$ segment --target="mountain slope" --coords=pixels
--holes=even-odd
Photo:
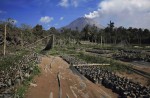
[[[87,24],[91,26],[95,25],[96,26],[100,29],[101,29],[105,28],[97,22],[92,19],[87,18],[83,17],[81,17],[77,19],[72,22],[68,25],[62,28],[67,28],[72,30],[76,30],[77,27],[80,32]]]

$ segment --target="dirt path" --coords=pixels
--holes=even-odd
[[[118,96],[115,94],[110,90],[100,85],[97,85],[91,82],[85,78],[81,76],[77,75],[77,73],[74,73],[69,67],[68,63],[67,63],[59,57],[54,57],[50,56],[52,57],[42,57],[42,60],[40,66],[42,70],[41,74],[34,79],[36,85],[38,85],[34,87],[32,86],[31,85],[25,95],[25,98],[115,98]]]

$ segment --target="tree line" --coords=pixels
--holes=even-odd
[[[116,44],[121,42],[124,41],[128,42],[130,44],[140,44],[138,45],[146,44],[150,44],[150,32],[148,29],[134,28],[132,27],[126,28],[122,26],[118,27],[115,27],[113,22],[110,21],[110,22],[106,28],[102,29],[97,28],[95,25],[86,25],[80,32],[77,27],[75,30],[68,29],[66,28],[57,29],[54,27],[49,28],[51,29],[45,30],[44,30],[43,26],[38,24],[37,25],[33,27],[29,25],[25,24],[21,24],[20,28],[12,24],[11,23],[7,24],[7,36],[6,38],[9,43],[10,44],[14,44],[16,45],[21,43],[22,40],[24,44],[26,44],[34,42],[39,39],[44,38],[44,36],[48,36],[50,34],[54,34],[60,38],[65,39],[74,39],[77,41],[83,40],[98,43],[102,43],[100,42],[111,44]],[[4,33],[4,26],[5,22],[1,21],[0,24],[0,45],[4,44],[3,43]]]
[[[107,27],[103,29],[99,29],[93,25],[93,26],[90,27],[89,25],[85,26],[81,32],[82,34],[82,38],[80,39],[88,40],[96,42],[100,42],[101,38],[103,42],[112,44],[116,44],[121,42],[124,41],[128,42],[130,44],[140,44],[138,45],[145,44],[150,44],[150,31],[147,29],[135,28],[131,28],[133,27],[126,28],[122,26],[118,27],[114,27],[114,23],[110,22]]]

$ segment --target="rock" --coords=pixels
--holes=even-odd
[[[75,66],[75,67],[79,73],[80,73],[90,80],[91,81],[93,82],[94,81],[98,79],[99,79],[100,83],[104,86],[111,89],[116,93],[120,95],[118,96],[123,96],[120,98],[126,98],[127,96],[131,97],[135,97],[137,96],[139,98],[139,96],[140,96],[148,94],[149,90],[148,88],[144,86],[139,83],[136,83],[132,81],[127,78],[122,77],[118,75],[116,75],[112,72],[107,69],[102,68],[95,66]],[[81,89],[84,89],[86,86],[81,80],[80,85]],[[150,97],[146,97],[144,98],[148,98]]]
[[[12,82],[10,78],[8,81],[8,85],[11,86],[12,84]]]
[[[1,82],[0,83],[0,88],[4,87],[8,86],[7,85]]]
[[[33,67],[30,67],[30,71],[33,71]]]
[[[16,79],[16,82],[19,86],[21,83],[21,79]]]
[[[30,76],[30,74],[29,73],[25,73],[24,77],[25,75],[25,78],[29,78]]]
[[[85,89],[86,88],[86,84],[84,82],[80,82],[80,85],[81,89]]]
[[[35,87],[37,86],[37,84],[31,83],[30,82],[30,86]]]

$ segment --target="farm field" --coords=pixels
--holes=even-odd
[[[150,0],[1,0],[0,3],[0,98],[150,98],[150,20]]]
[[[116,91],[116,89],[109,85],[109,86],[102,83],[103,78],[101,81],[100,83],[100,78],[102,78],[103,77],[98,76],[97,77],[98,73],[96,70],[100,70],[98,71],[105,70],[107,73],[107,71],[112,74],[120,78],[120,79],[125,79],[125,81],[127,81],[129,81],[134,84],[135,82],[135,85],[138,85],[146,87],[145,90],[149,90],[149,67],[148,65],[145,71],[144,69],[146,68],[142,66],[138,67],[136,66],[138,65],[131,65],[130,63],[118,60],[112,59],[105,57],[100,57],[97,55],[89,53],[86,52],[86,46],[84,45],[80,45],[80,47],[76,49],[75,49],[71,47],[65,47],[63,50],[56,48],[57,49],[48,53],[58,56],[56,55],[58,55],[61,57],[68,63],[72,66],[85,78],[86,78],[92,82],[90,83],[95,83],[95,85],[102,85],[100,86],[104,89],[110,89],[111,92],[116,93],[118,97],[120,96],[124,97],[127,96],[131,97],[136,96],[138,95],[130,94],[129,96],[129,92],[124,92],[125,88],[122,88],[122,92],[120,92]],[[91,67],[90,71],[87,71],[86,73],[86,69],[88,69],[88,67]],[[96,71],[91,72],[94,67],[97,68],[94,70]],[[142,94],[138,96],[145,96],[143,95]],[[106,76],[104,75],[105,79],[107,76],[106,74]],[[127,83],[125,82],[125,84],[129,85],[128,84],[128,82]],[[71,70],[73,69],[71,68],[70,68]],[[108,90],[107,93],[109,92]],[[91,47],[93,47],[92,45]],[[123,80],[119,80],[121,81]],[[113,96],[112,94],[111,96]]]
[[[149,78],[150,80],[150,66],[146,63],[147,65],[137,65],[130,61],[126,61],[112,57],[117,53],[122,50],[112,47],[101,48],[100,45],[96,45],[91,43],[89,44],[83,42],[79,45],[72,43],[70,45],[62,46],[56,45],[53,49],[45,51],[40,52],[39,50],[44,46],[35,48],[37,53],[33,55],[37,63],[38,68],[40,69],[40,73],[33,78],[27,83],[22,94],[20,90],[16,92],[19,93],[13,96],[21,96],[27,98],[42,98],[40,97],[49,98],[61,97],[78,98],[101,98],[105,97],[106,98],[127,97],[144,96],[148,97],[150,83]],[[27,79],[29,77],[27,73],[30,75],[30,70],[27,72],[24,70],[23,75],[23,79]],[[133,91],[140,91],[140,95],[139,95]],[[19,87],[14,87],[10,90],[12,90]],[[132,85],[130,91],[128,88]],[[138,89],[132,88],[133,87],[139,88]],[[139,90],[143,88],[143,91]],[[30,69],[33,68],[31,65]],[[31,52],[26,52],[29,53]],[[7,91],[10,92],[12,91]]]

